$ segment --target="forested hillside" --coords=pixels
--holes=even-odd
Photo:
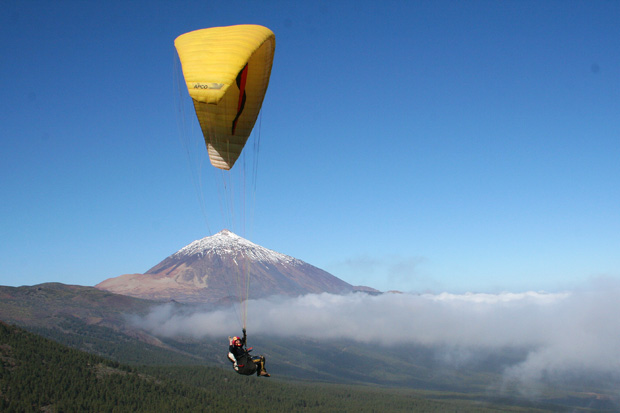
[[[44,411],[57,412],[82,411],[112,412],[229,411],[270,411],[279,412],[302,411],[442,411],[450,410],[467,411],[522,411],[521,407],[484,404],[464,399],[456,395],[434,395],[438,397],[452,397],[456,400],[432,400],[415,393],[402,390],[319,384],[288,384],[278,380],[238,376],[234,372],[202,366],[192,367],[130,367],[90,354],[69,348],[16,327],[0,322],[0,412]]]
[[[15,327],[0,322],[0,411],[34,411],[42,409],[61,412],[78,411],[163,411],[200,409],[206,406],[215,406],[206,393],[192,388],[172,380],[163,382],[152,377],[139,374],[136,370],[96,356],[66,347]]]

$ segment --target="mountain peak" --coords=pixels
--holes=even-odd
[[[296,265],[302,263],[301,261],[289,256],[277,252],[255,244],[244,238],[235,234],[231,231],[224,229],[216,234],[194,241],[172,255],[169,258],[177,260],[192,257],[200,258],[206,255],[228,256],[229,255],[241,255],[246,258],[255,261],[272,262],[284,262],[290,265]],[[151,268],[148,272],[152,272]]]
[[[277,294],[293,296],[310,293],[344,293],[353,291],[353,286],[322,270],[300,260],[253,243],[225,229],[216,234],[192,242],[167,258],[143,274],[128,274],[106,280],[95,287],[121,294],[158,300],[176,300],[180,302],[206,302],[227,299],[236,294],[235,278],[242,274],[250,281],[249,298],[259,298]]]

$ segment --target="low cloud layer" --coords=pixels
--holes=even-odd
[[[536,381],[542,377],[559,376],[568,372],[603,373],[617,376],[620,369],[620,282],[613,280],[598,280],[581,289],[553,294],[535,292],[488,294],[385,294],[377,296],[353,294],[343,296],[327,294],[311,295],[294,298],[274,298],[248,302],[249,323],[252,334],[265,334],[284,337],[302,336],[317,339],[347,338],[361,342],[384,345],[415,344],[474,351],[498,351],[508,348],[526,349],[528,355],[525,360],[506,369],[505,374],[507,378]],[[147,317],[138,320],[141,327],[161,336],[225,336],[239,333],[238,314],[233,309],[205,312],[181,313],[169,304],[154,309]]]

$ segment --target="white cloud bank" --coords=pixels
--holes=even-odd
[[[249,302],[249,323],[252,334],[267,334],[273,336],[304,336],[317,339],[347,338],[361,342],[394,345],[410,343],[458,349],[489,351],[511,348],[526,349],[529,356],[522,362],[507,368],[505,374],[507,378],[536,380],[545,375],[560,375],[571,371],[604,373],[616,375],[620,372],[620,282],[613,280],[597,280],[586,288],[569,292],[555,293],[536,292],[485,294],[472,293],[457,295],[448,293],[419,295],[407,294],[385,294],[377,296],[353,294],[343,296],[327,294],[311,295],[294,298],[274,298]],[[226,336],[239,333],[238,317],[233,310],[187,313],[179,313],[170,305],[163,305],[141,320],[140,326],[160,336]]]

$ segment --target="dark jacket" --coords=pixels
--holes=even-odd
[[[228,357],[231,362],[233,362],[233,368],[240,374],[246,375],[250,375],[256,373],[257,367],[249,353],[245,348],[245,336],[242,340],[242,346],[236,346],[231,343],[229,347]]]

